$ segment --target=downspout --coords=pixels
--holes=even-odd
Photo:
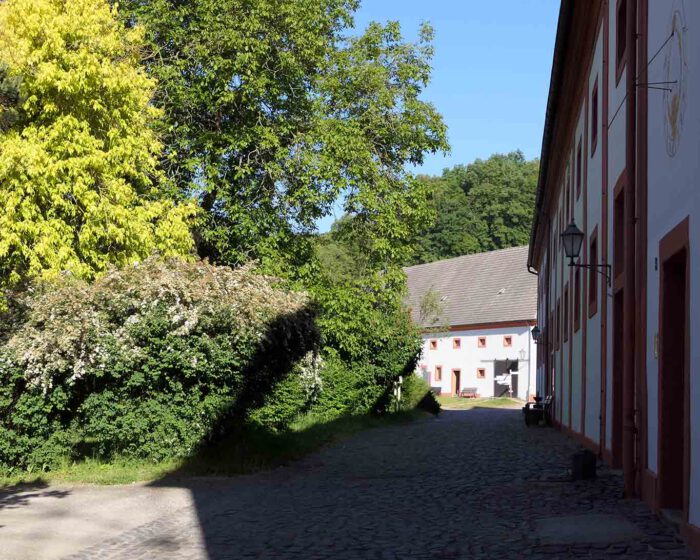
[[[530,402],[531,376],[532,365],[531,362],[532,357],[531,355],[532,337],[531,330],[531,326],[528,322],[528,350],[527,352],[528,368],[526,396],[525,402]]]
[[[625,496],[629,498],[635,496],[636,482],[635,444],[635,305],[636,223],[635,211],[636,169],[636,116],[637,36],[637,0],[627,0],[626,11],[626,46],[627,50],[626,95],[626,156],[625,160],[626,180],[624,192],[624,286],[623,305],[624,309],[623,346],[623,378],[622,382],[623,422],[622,458]]]
[[[531,359],[531,346],[532,342],[531,325],[528,324],[528,382],[526,396],[526,401],[529,401],[530,390],[531,386],[531,372],[532,368]],[[527,266],[527,271],[531,274],[535,275],[538,279],[538,292],[537,307],[541,307],[540,304],[541,303],[539,297],[540,290],[539,277],[539,273],[533,269],[529,262]],[[537,316],[535,323],[536,326],[539,321],[539,318]],[[537,375],[537,368],[535,368],[535,375]],[[536,388],[535,395],[537,392],[537,386]],[[536,356],[537,359],[537,353]]]
[[[544,367],[543,377],[544,387],[544,392],[543,397],[548,396],[552,393],[551,388],[551,379],[550,381],[551,369],[550,358],[551,354],[550,350],[552,325],[550,323],[551,311],[551,303],[550,299],[551,287],[552,263],[552,254],[548,252],[547,265],[545,272],[545,315],[544,320],[546,327],[546,331],[542,338],[544,342],[542,349],[540,350]],[[551,236],[551,216],[547,221],[546,226],[547,239]]]

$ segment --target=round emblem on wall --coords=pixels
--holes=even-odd
[[[664,90],[664,123],[666,138],[666,148],[669,156],[674,157],[678,149],[683,129],[686,104],[686,88],[688,68],[687,57],[686,23],[685,14],[682,1],[676,0],[673,4],[668,31],[670,38],[666,50],[664,61],[664,74],[668,89]]]

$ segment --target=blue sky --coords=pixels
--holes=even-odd
[[[443,168],[487,157],[493,153],[521,149],[528,158],[539,157],[559,5],[559,0],[364,0],[354,20],[359,32],[371,21],[399,20],[406,40],[415,40],[420,22],[430,22],[435,30],[435,51],[432,80],[423,97],[434,104],[444,117],[452,149],[449,155],[429,155],[419,172],[439,175]],[[327,231],[334,218],[330,216],[318,223],[319,231]]]

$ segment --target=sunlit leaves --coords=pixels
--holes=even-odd
[[[155,103],[165,111],[162,120],[166,149],[165,166],[183,193],[197,193],[205,213],[197,233],[198,251],[220,262],[236,263],[257,257],[265,268],[277,271],[282,261],[289,272],[301,271],[308,255],[306,235],[314,231],[317,218],[328,214],[339,197],[347,195],[347,212],[358,217],[357,226],[363,226],[368,248],[377,261],[399,261],[408,233],[423,216],[424,194],[405,169],[407,164],[421,162],[425,153],[447,149],[445,127],[435,108],[420,97],[429,80],[432,31],[425,25],[416,44],[404,41],[398,23],[372,24],[361,35],[350,28],[357,0],[308,0],[289,2],[274,0],[197,0],[185,3],[168,0],[126,0],[119,5],[129,22],[139,22],[145,26],[154,53],[147,61],[148,71],[160,81]]]
[[[88,279],[112,264],[124,264],[145,258],[156,250],[166,255],[189,253],[192,241],[187,223],[194,210],[188,205],[176,206],[161,195],[158,156],[162,147],[151,126],[159,111],[150,104],[156,83],[141,68],[143,32],[140,28],[125,29],[112,8],[103,0],[9,0],[0,5],[0,65],[18,85],[17,105],[11,125],[0,129],[0,182],[3,198],[0,220],[0,287],[11,286],[26,278],[54,276],[63,270]]]

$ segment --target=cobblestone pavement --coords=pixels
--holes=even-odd
[[[246,558],[319,559],[423,559],[618,558],[653,559],[690,558],[681,541],[640,502],[621,499],[621,476],[602,467],[596,481],[572,482],[565,480],[571,454],[578,447],[559,432],[544,428],[526,428],[519,410],[475,409],[471,411],[445,411],[439,418],[367,431],[293,465],[262,474],[233,479],[216,497],[193,489],[195,506],[185,508],[112,538],[70,557],[74,559],[203,559],[216,560]],[[630,520],[644,535],[631,542],[587,544],[543,544],[534,529],[538,518],[587,513],[612,514]]]

